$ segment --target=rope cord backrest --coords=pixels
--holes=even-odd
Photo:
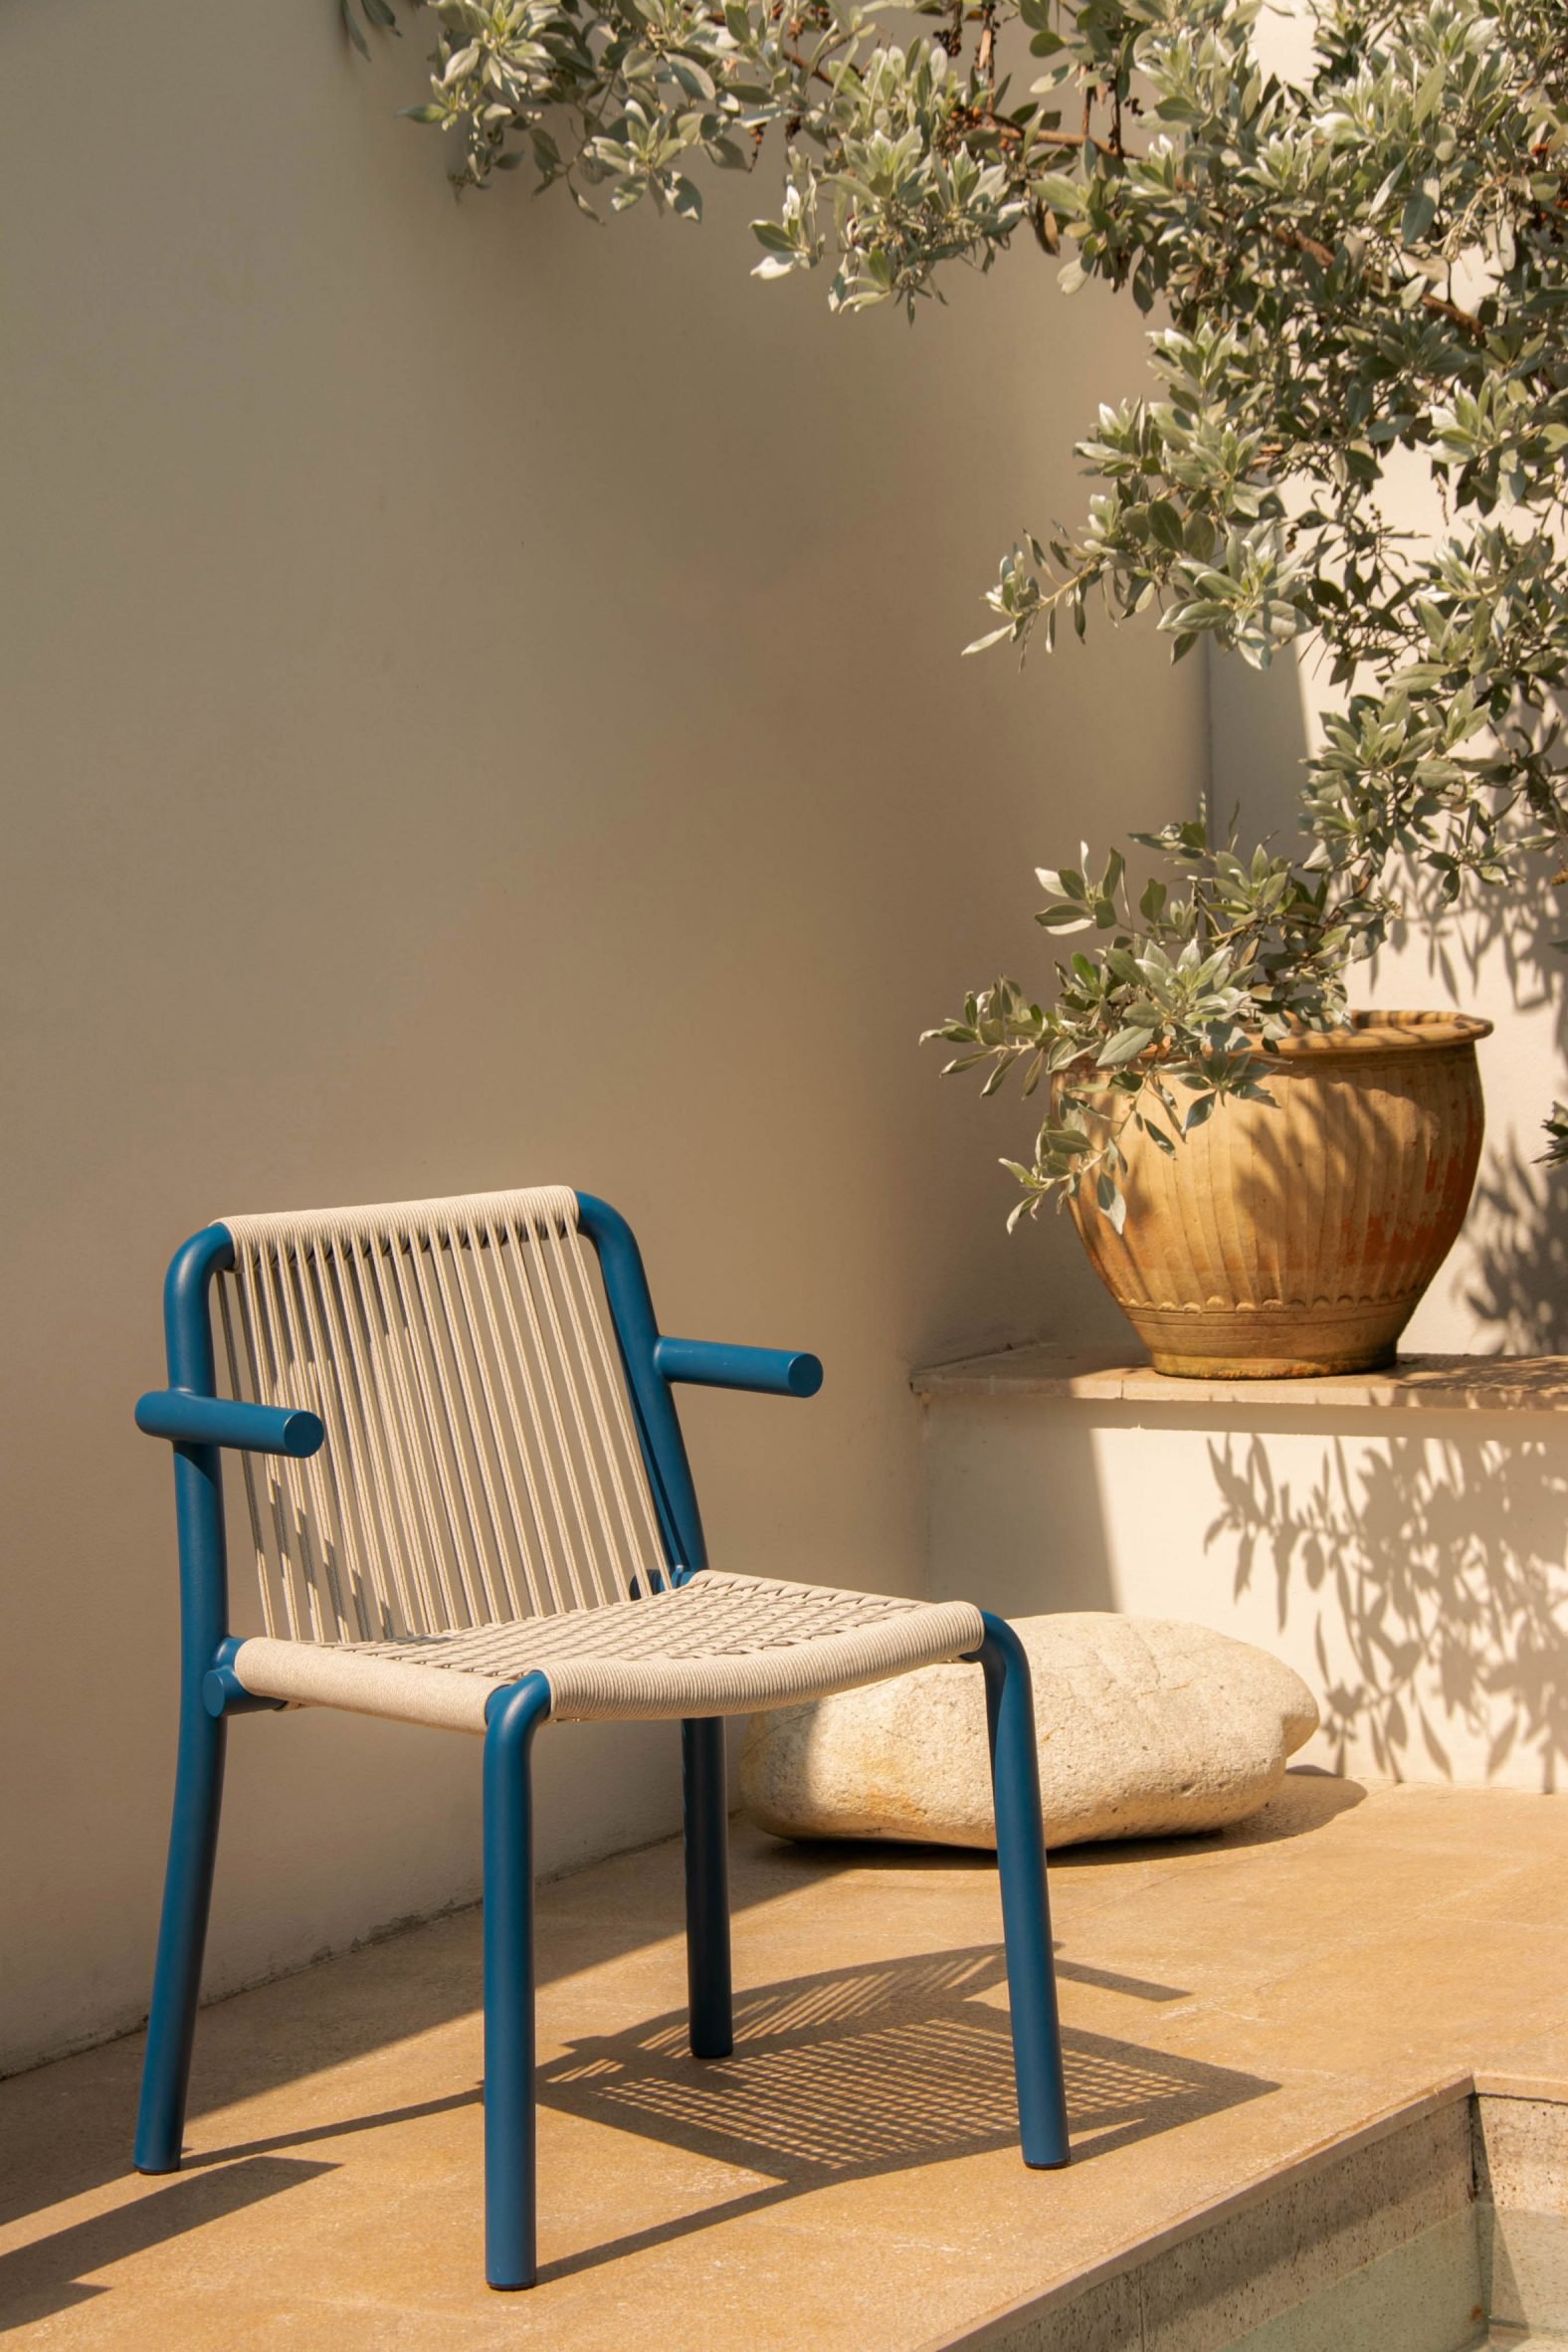
[[[316,1412],[327,1430],[323,1449],[307,1461],[244,1455],[244,1475],[267,1633],[317,1642],[393,1639],[600,1606],[653,1590],[665,1553],[614,1342],[570,1189],[546,1187],[417,1203],[221,1220],[234,1241],[235,1267],[217,1283],[223,1337],[235,1396]]]

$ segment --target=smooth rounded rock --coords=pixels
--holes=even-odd
[[[1270,1654],[1203,1626],[1082,1612],[1012,1620],[1030,1660],[1048,1845],[1197,1833],[1236,1823],[1265,1804],[1280,1784],[1287,1759],[1318,1727],[1318,1708],[1304,1681]],[[782,1837],[879,1839],[995,1848],[982,1673],[975,1664],[929,1666],[876,1685],[752,1717],[740,1765],[740,1801],[753,1823]]]

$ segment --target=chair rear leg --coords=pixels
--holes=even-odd
[[[699,2058],[716,2059],[730,2056],[733,2046],[724,1731],[722,1718],[697,1718],[683,1721],[683,1767],[689,2035],[690,2054]]]
[[[1050,1922],[1036,1733],[1028,1659],[1012,1626],[984,1612],[985,1639],[978,1656],[984,1670],[1015,2064],[1024,2161],[1033,2168],[1058,2168],[1069,2163],[1068,2123]]]
[[[486,2261],[488,2283],[498,2290],[530,2287],[537,2280],[534,2069],[535,2065],[531,1749],[534,1732],[550,1710],[550,1688],[543,1674],[532,1672],[496,1694],[489,1706],[484,1762],[484,1911]]]
[[[218,1840],[226,1744],[226,1723],[205,1711],[199,1688],[187,1690],[182,1706],[174,1801],[133,2159],[139,2173],[160,2174],[179,2170],[191,2058]]]

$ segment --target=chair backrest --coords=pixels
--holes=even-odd
[[[577,1195],[560,1186],[296,1215],[225,1217],[235,1264],[218,1281],[220,1324],[235,1396],[310,1409],[324,1422],[326,1443],[308,1462],[245,1455],[245,1477],[265,1623],[274,1636],[324,1642],[379,1640],[605,1605],[656,1590],[666,1555],[598,1274],[579,1229]]]

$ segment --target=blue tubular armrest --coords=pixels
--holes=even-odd
[[[808,1353],[661,1336],[654,1345],[655,1366],[665,1380],[804,1398],[814,1396],[822,1388],[824,1373],[820,1359]]]
[[[303,1459],[314,1455],[324,1442],[324,1424],[310,1411],[271,1407],[201,1395],[179,1388],[144,1394],[135,1405],[135,1423],[142,1433],[180,1443],[237,1449]]]

